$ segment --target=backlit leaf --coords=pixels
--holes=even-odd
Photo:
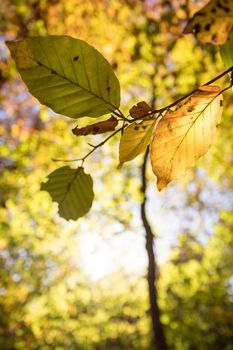
[[[222,59],[226,68],[229,68],[233,66],[233,34],[231,34],[229,39],[225,44],[220,47],[220,51]]]
[[[76,169],[72,169],[68,166],[64,166],[56,170],[48,175],[48,181],[41,184],[41,190],[47,191],[50,195],[53,201],[58,202],[59,212],[60,216],[67,220],[71,219],[75,220],[83,216],[88,212],[91,207],[94,196],[93,189],[93,181],[90,175],[84,174],[84,169],[80,167]]]
[[[145,120],[140,122],[141,123],[134,122],[127,127],[125,129],[120,141],[119,156],[119,166],[121,166],[124,162],[129,161],[133,159],[146,150],[146,148],[150,142],[155,125],[156,121],[154,118],[149,120]]]
[[[185,29],[184,33],[193,33],[200,40],[206,43],[210,43],[222,45],[226,42],[233,27],[233,0],[212,0],[204,7],[193,16],[189,21]]]
[[[189,168],[195,165],[196,161],[208,151],[213,141],[213,137],[221,118],[223,97],[218,86],[201,86],[199,90],[190,97],[186,103],[174,111],[166,113],[159,123],[155,131],[151,145],[151,162],[153,171],[157,178],[157,184],[158,190],[162,190],[171,181],[178,178]]]
[[[81,136],[81,135],[85,136],[90,134],[94,135],[104,133],[106,132],[115,130],[116,125],[117,127],[118,122],[116,118],[112,116],[112,117],[107,120],[98,123],[92,124],[82,128],[78,128],[78,126],[72,129],[72,132],[77,136]]]
[[[110,65],[102,55],[94,48],[82,40],[76,39],[66,36],[48,36],[46,37],[36,37],[7,43],[19,71],[30,92],[42,103],[50,107],[56,112],[72,118],[79,118],[84,116],[97,117],[108,113],[118,108],[120,104],[120,88],[119,83]]]

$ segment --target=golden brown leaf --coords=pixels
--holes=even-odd
[[[137,103],[137,105],[135,105],[131,108],[129,112],[132,118],[139,118],[144,116],[148,114],[148,113],[151,109],[149,105],[144,101],[140,101],[142,102]]]
[[[84,136],[92,134],[93,135],[104,133],[106,132],[115,130],[116,125],[117,127],[118,122],[116,118],[112,116],[112,117],[107,120],[93,124],[87,126],[79,129],[77,125],[72,131],[76,136]]]
[[[151,162],[153,171],[157,178],[157,186],[159,191],[166,187],[169,182],[180,177],[187,169],[195,165],[196,161],[207,152],[211,145],[216,128],[220,121],[222,110],[222,95],[218,86],[201,86],[199,90],[190,97],[187,102],[174,111],[166,113],[159,123],[155,131],[151,145]]]
[[[227,40],[233,27],[233,0],[212,0],[204,7],[193,16],[189,21],[185,29],[185,33],[193,33],[198,39],[206,43],[211,43],[215,44],[220,45],[224,44]]]

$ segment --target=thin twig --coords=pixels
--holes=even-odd
[[[184,100],[189,97],[193,94],[199,90],[199,88],[197,88],[195,89],[174,102],[163,108],[149,112],[150,114],[157,113],[161,112],[165,110],[173,107]],[[221,78],[232,71],[233,70],[233,66],[228,69],[211,80],[204,84],[204,86],[207,85],[209,85],[213,83]]]
[[[156,109],[149,112],[143,116],[136,118],[133,120],[141,119],[146,117],[151,116],[154,114],[157,114],[165,111],[175,106],[181,102],[186,99],[199,90],[199,88],[197,88],[192,91],[178,99],[172,103],[166,106],[159,109]],[[233,66],[231,66],[231,67],[220,74],[211,80],[204,84],[204,86],[207,85],[209,85],[213,83],[221,78],[227,74],[233,71]],[[226,90],[222,90],[223,92]],[[227,90],[229,87],[226,89]]]
[[[138,120],[140,120],[146,117],[152,116],[153,114],[157,114],[157,115],[156,119],[160,117],[161,117],[162,113],[178,104],[189,97],[193,94],[198,91],[198,88],[183,96],[179,99],[169,105],[166,106],[160,109],[150,111],[150,112],[143,116],[138,117],[131,120],[130,120],[124,116],[120,109],[117,109],[117,113],[116,111],[110,111],[114,114],[120,118],[123,119],[124,122],[122,127],[116,130],[110,135],[105,139],[97,145],[93,145],[89,144],[92,148],[92,150],[87,153],[84,157],[75,159],[68,160],[60,159],[52,159],[53,161],[58,162],[68,162],[81,161],[83,165],[86,158],[90,156],[97,149],[103,145],[116,134],[121,131],[123,131],[126,126],[126,122],[131,124],[132,123]],[[233,70],[233,66],[228,69],[211,80],[205,84],[203,85],[209,85],[211,84]],[[220,94],[221,93],[231,88],[233,84],[233,82],[231,79],[231,84],[227,87],[221,90]]]
[[[83,164],[86,158],[92,154],[97,149],[103,145],[116,134],[122,130],[123,130],[124,126],[122,126],[122,127],[116,130],[110,135],[105,139],[98,144],[96,145],[91,145],[92,149],[92,150],[87,153],[84,157],[80,158],[73,159],[69,160],[59,159],[51,159],[56,162],[62,161],[60,162],[68,162],[81,161],[82,163]]]
[[[115,111],[111,111],[111,113],[117,116],[124,121],[130,122],[130,120],[126,117],[124,115],[119,108],[118,110],[117,108],[117,113],[115,109]]]
[[[97,149],[103,145],[110,139],[119,132],[123,129],[123,125],[122,127],[118,129],[115,131],[105,139],[101,142],[95,146],[94,147],[91,151],[86,154],[82,159],[81,157],[82,163],[83,164],[85,160],[85,159],[93,153]]]

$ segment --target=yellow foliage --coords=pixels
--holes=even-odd
[[[119,158],[119,167],[125,162],[133,159],[139,155],[139,154],[143,153],[150,142],[153,131],[156,121],[155,119],[151,119],[138,122],[133,122],[125,129],[120,141]]]
[[[198,39],[206,43],[211,43],[219,45],[224,44],[227,40],[232,29],[233,25],[233,11],[232,0],[212,0],[203,8],[195,14],[193,18],[192,17],[185,29],[185,33],[189,33],[193,32]]]

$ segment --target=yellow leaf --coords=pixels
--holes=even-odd
[[[212,143],[214,134],[221,118],[222,108],[222,102],[223,98],[219,87],[215,86],[201,86],[199,90],[190,97],[187,102],[174,111],[166,113],[159,123],[155,131],[151,145],[151,160],[153,172],[157,177],[157,186],[159,191],[166,187],[169,182],[180,177],[187,169],[195,165],[196,161],[208,151]]]
[[[193,32],[196,37],[200,40],[206,43],[211,43],[215,44],[220,45],[224,44],[227,40],[233,27],[233,0],[212,0],[203,8],[194,15],[189,21],[184,31],[185,33],[189,33]]]
[[[156,121],[155,119],[146,120],[139,122],[141,123],[134,122],[125,129],[120,141],[119,158],[119,166],[121,166],[124,162],[132,160],[140,154],[143,153],[150,142]]]

